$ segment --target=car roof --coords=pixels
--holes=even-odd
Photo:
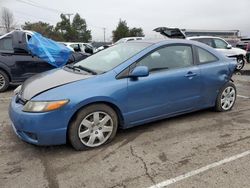
[[[219,39],[223,39],[221,37],[209,36],[193,36],[191,37],[187,37],[187,39],[197,39],[210,38]]]
[[[120,39],[130,39],[141,38],[145,38],[143,37],[125,37]]]
[[[172,39],[166,38],[168,39],[146,39],[142,40],[132,41],[126,42],[129,43],[145,43],[149,44],[154,45],[157,47],[159,47],[170,44],[185,44],[194,45],[204,49],[214,54],[221,59],[223,59],[227,57],[225,56],[213,48],[203,43],[195,41],[196,40],[179,39]]]
[[[166,38],[168,39],[148,39],[140,40],[128,41],[128,43],[143,43],[156,44],[160,43],[159,44],[163,43],[161,44],[175,44],[173,43],[182,44],[180,43],[184,44],[182,43],[187,44],[196,44],[200,45],[200,43],[199,42],[183,39],[172,39]]]

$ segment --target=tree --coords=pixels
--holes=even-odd
[[[14,17],[12,13],[9,9],[5,8],[2,8],[1,21],[1,22],[3,26],[6,31],[6,32],[10,32],[13,28],[14,30]]]
[[[91,31],[87,29],[87,25],[85,19],[82,19],[78,13],[74,16],[73,20],[72,25],[73,30],[76,31],[76,41],[79,41],[88,42],[92,39],[91,32]]]
[[[130,29],[129,33],[130,31],[130,36],[133,37],[144,37],[145,36],[143,32],[142,28],[135,28],[135,27],[131,29]]]
[[[120,18],[117,28],[116,26],[116,30],[112,31],[113,35],[113,42],[115,42],[122,38],[127,37],[131,36],[130,35],[129,27],[127,25],[126,21],[122,21]]]
[[[91,32],[91,31],[87,29],[87,25],[85,19],[82,19],[78,13],[74,16],[73,20],[72,24],[71,24],[69,19],[63,14],[61,14],[61,21],[56,24],[55,30],[60,32],[66,42],[70,41],[71,42],[75,41],[80,42],[88,42],[92,39]]]
[[[22,29],[35,31],[47,37],[57,41],[63,41],[63,37],[60,32],[58,32],[55,30],[53,25],[51,25],[48,23],[43,22],[39,21],[40,22],[29,23],[31,22],[25,22],[25,24]]]
[[[128,27],[126,21],[123,21],[120,19],[117,27],[116,30],[113,31],[113,42],[115,42],[122,38],[127,37],[144,37],[144,34],[142,28],[137,28],[135,27],[131,29]]]

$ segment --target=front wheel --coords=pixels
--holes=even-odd
[[[236,88],[234,84],[230,82],[229,82],[224,86],[222,87],[217,97],[215,109],[220,112],[228,111],[232,109],[235,103],[237,94]]]
[[[237,64],[236,69],[237,71],[242,70],[245,64],[245,60],[244,57],[240,56],[241,57],[237,57]]]
[[[115,137],[117,130],[118,124],[118,120],[116,112],[110,107],[104,104],[94,104],[96,105],[91,105],[84,108],[78,112],[74,121],[70,124],[68,137],[73,147],[77,150],[85,150],[90,148],[94,148],[102,145],[110,141]]]

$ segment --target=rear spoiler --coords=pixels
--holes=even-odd
[[[185,39],[186,37],[185,33],[180,29],[178,28],[173,28],[163,27],[159,27],[155,29],[152,31],[158,32],[162,35],[169,38],[172,38]]]

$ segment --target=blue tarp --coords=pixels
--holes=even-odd
[[[52,65],[56,67],[61,67],[65,65],[67,63],[72,52],[72,51],[62,44],[60,44],[50,39],[44,37],[40,34],[35,32],[34,33],[28,42],[28,48],[31,52],[31,53],[35,55]]]

